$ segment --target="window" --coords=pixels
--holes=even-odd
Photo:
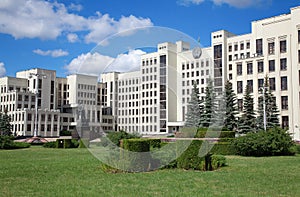
[[[280,53],[285,53],[287,49],[286,42],[286,40],[282,40],[281,42],[280,40]]]
[[[237,75],[242,75],[242,64],[238,64],[237,67]]]
[[[276,89],[276,87],[275,78],[269,78],[269,83],[270,89],[271,91],[275,91]]]
[[[235,44],[234,47],[234,51],[237,51],[238,49],[238,44]]]
[[[269,60],[269,72],[274,72],[275,70],[275,60]]]
[[[228,59],[229,57],[229,61],[232,61],[232,55],[229,55]]]
[[[288,110],[288,96],[281,96],[281,109],[284,110]]]
[[[263,61],[259,61],[261,62],[258,62],[258,73],[260,73],[264,72],[264,66]]]
[[[289,117],[287,116],[282,116],[282,128],[288,128],[289,126]]]
[[[287,90],[288,89],[287,84],[287,77],[281,77],[281,90]]]
[[[258,79],[258,89],[263,87],[264,85],[264,79]]]
[[[263,53],[263,40],[261,39],[257,39],[256,42],[256,52],[258,55],[262,55]]]
[[[246,44],[246,48],[249,49],[250,49],[250,44],[249,40]]]
[[[237,92],[238,94],[243,93],[243,82],[242,81],[238,81],[237,84]]]
[[[274,42],[270,42],[269,44],[268,42],[268,54],[271,55],[275,53],[275,43]]]
[[[254,63],[251,62],[247,63],[247,74],[253,74],[253,64]]]
[[[229,80],[232,80],[232,74],[229,74]]]
[[[238,99],[238,103],[237,101],[238,107],[238,109],[241,113],[243,110],[243,100],[242,99]]]
[[[283,70],[287,70],[287,59],[286,58],[282,58],[281,60],[280,58],[280,69]]]
[[[229,49],[228,47],[229,52],[232,52],[232,45],[229,45]]]
[[[240,50],[244,50],[244,43],[241,43],[240,46]]]
[[[247,84],[251,93],[253,93],[253,80],[247,80]]]
[[[298,31],[298,43],[300,43],[300,28]]]
[[[298,63],[300,63],[300,50],[298,50]]]
[[[229,64],[229,69],[231,72],[232,68],[232,64]]]

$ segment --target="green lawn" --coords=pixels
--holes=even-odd
[[[232,156],[228,157],[228,166],[216,172],[201,172],[177,170],[163,170],[154,172],[142,173],[133,173],[107,174],[101,171],[99,161],[92,156],[86,149],[47,149],[40,147],[34,147],[27,149],[6,151],[8,150],[0,150],[0,196],[101,196],[300,196],[300,155],[291,157],[249,158]]]

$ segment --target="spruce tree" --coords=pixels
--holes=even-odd
[[[8,136],[12,134],[11,131],[11,126],[10,121],[11,121],[10,117],[7,113],[7,111],[5,111],[4,114],[0,113],[0,135],[8,135]]]
[[[203,114],[203,106],[202,102],[199,98],[199,92],[196,83],[195,84],[194,82],[193,87],[190,100],[188,104],[187,109],[185,125],[187,127],[194,127],[198,128],[200,124],[201,117]]]
[[[255,130],[256,126],[256,120],[254,108],[254,100],[251,94],[250,88],[247,84],[243,101],[243,113],[240,119],[239,128],[239,132],[241,133],[245,133],[252,132]]]
[[[216,106],[215,99],[216,101],[214,90],[213,83],[211,79],[209,79],[207,85],[205,92],[204,108],[204,113],[201,120],[201,126],[205,127],[209,127],[212,123],[213,122],[213,118],[215,118],[215,114]]]
[[[238,113],[236,100],[236,96],[233,89],[232,88],[232,83],[229,81],[227,81],[225,85],[225,89],[223,97],[224,97],[224,101],[225,109],[224,124],[225,128],[230,129],[228,130],[233,130],[237,127],[237,123],[236,116]]]
[[[278,120],[279,113],[278,108],[276,103],[276,99],[275,97],[270,90],[269,83],[269,79],[267,75],[265,78],[264,84],[264,97],[260,96],[258,100],[258,113],[257,124],[258,130],[264,130],[264,103],[264,98],[265,97],[266,124],[266,128],[269,129],[274,127],[279,126],[279,118]]]

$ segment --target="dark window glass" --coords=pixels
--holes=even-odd
[[[258,62],[258,73],[260,73],[264,72],[264,65],[263,61],[259,61],[261,62]]]
[[[281,77],[281,90],[287,90],[288,88],[287,81],[287,77]]]
[[[238,64],[237,67],[237,75],[242,75],[242,64]]]
[[[263,40],[261,39],[257,39],[256,42],[256,52],[258,55],[262,55],[263,53]]]
[[[238,81],[237,84],[237,91],[238,95],[239,93],[243,93],[243,82],[242,81]]]
[[[253,80],[247,80],[247,84],[251,93],[253,93]]]
[[[275,60],[269,60],[269,72],[274,72],[275,70]]]
[[[253,74],[253,64],[254,63],[251,62],[247,63],[247,74]]]
[[[243,100],[242,99],[238,99],[238,103],[237,101],[238,105],[238,109],[241,113],[243,110]]]
[[[288,96],[282,96],[281,99],[281,109],[284,110],[288,110]]]
[[[269,83],[270,89],[271,91],[275,91],[276,89],[276,87],[275,78],[269,78]]]
[[[275,43],[274,42],[270,42],[269,44],[268,42],[268,52],[270,55],[275,53]]]
[[[264,79],[258,79],[258,89],[263,87],[264,83]]]
[[[288,128],[289,126],[289,117],[287,116],[282,116],[282,128]]]
[[[287,70],[287,59],[286,58],[282,58],[281,60],[280,58],[280,69],[283,70]]]
[[[286,44],[287,46],[286,40],[282,40],[281,42],[280,40],[280,53],[285,53],[287,49],[287,48]]]

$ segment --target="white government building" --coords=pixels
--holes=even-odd
[[[203,98],[207,81],[212,77],[216,93],[221,94],[227,80],[231,81],[238,100],[238,108],[242,112],[244,91],[247,84],[251,86],[256,107],[265,76],[269,76],[270,88],[273,92],[280,112],[280,123],[282,127],[288,128],[294,139],[300,139],[300,45],[300,7],[291,8],[291,13],[252,22],[252,32],[244,35],[235,35],[224,30],[211,33],[211,47],[203,48],[201,58],[197,57],[200,52],[184,41],[159,43],[155,52],[142,55],[140,69],[134,72],[123,73],[113,72],[101,74],[101,83],[97,81],[97,77],[82,75],[72,75],[65,78],[56,78],[55,71],[49,71],[40,69],[18,72],[15,78],[8,77],[0,78],[1,96],[0,111],[8,110],[9,114],[13,117],[13,132],[19,135],[33,135],[34,129],[33,123],[34,115],[36,84],[35,80],[39,78],[38,87],[40,94],[38,98],[39,114],[38,122],[39,128],[39,135],[48,136],[56,136],[61,129],[72,130],[78,123],[78,114],[74,115],[71,111],[79,105],[84,105],[87,118],[90,122],[91,130],[123,130],[145,134],[167,134],[180,130],[184,123],[193,82],[197,83],[200,93],[200,97]]]

